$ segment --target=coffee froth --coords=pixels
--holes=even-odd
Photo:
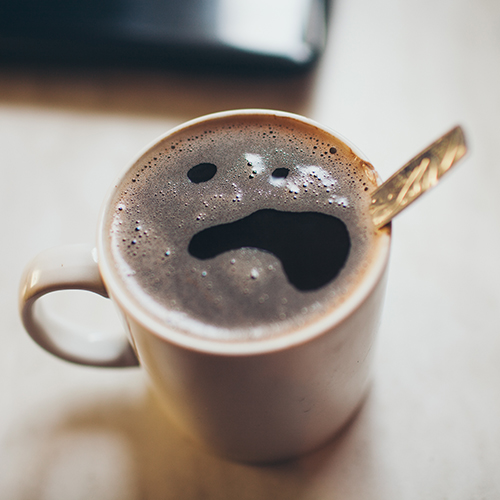
[[[140,158],[117,186],[107,217],[111,226],[111,247],[120,280],[144,310],[169,326],[185,333],[228,341],[281,335],[310,323],[339,305],[353,292],[369,266],[376,234],[368,214],[369,195],[376,185],[376,177],[371,165],[362,160],[343,142],[313,125],[288,117],[256,113],[210,118],[168,135]]]

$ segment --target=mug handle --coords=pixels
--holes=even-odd
[[[118,336],[112,333],[81,332],[74,326],[61,325],[48,316],[38,299],[51,292],[62,290],[84,290],[94,292],[108,299],[107,292],[98,269],[96,249],[88,245],[66,245],[47,250],[38,255],[26,268],[21,282],[19,302],[21,317],[26,330],[39,345],[54,355],[71,362],[94,366],[117,367],[137,366],[139,362],[129,341],[124,333]]]

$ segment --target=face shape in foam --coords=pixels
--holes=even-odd
[[[146,311],[172,327],[190,334],[226,340],[250,339],[283,334],[313,321],[344,301],[355,287],[369,264],[375,233],[367,212],[369,194],[376,185],[376,177],[371,166],[356,156],[344,143],[312,125],[287,117],[257,114],[214,118],[168,136],[137,161],[119,185],[108,215],[111,228],[111,250],[117,263],[117,271],[126,288]]]

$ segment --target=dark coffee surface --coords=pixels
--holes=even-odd
[[[271,253],[278,258],[289,282],[301,292],[316,290],[326,285],[336,277],[347,261],[350,249],[350,237],[346,226],[339,218],[316,212],[284,212],[271,209],[262,209],[234,222],[209,227],[194,235],[190,242],[188,250],[191,255],[199,259],[212,259],[227,252],[244,248],[254,248]],[[300,234],[300,238],[295,237]]]
[[[370,262],[375,231],[367,214],[369,195],[377,183],[370,165],[361,160],[342,142],[317,128],[286,117],[254,115],[219,119],[194,126],[164,140],[141,158],[123,179],[110,210],[111,247],[120,277],[144,309],[166,323],[187,333],[226,340],[256,338],[284,333],[314,320],[345,300],[356,286]]]

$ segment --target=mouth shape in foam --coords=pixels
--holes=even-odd
[[[192,237],[187,250],[194,257],[201,260],[212,259],[223,253],[244,248],[253,248],[274,254],[280,261],[288,281],[297,289],[304,292],[316,290],[328,284],[337,276],[347,261],[351,245],[348,231],[344,222],[333,216],[317,212],[288,212],[271,209],[261,209],[248,216],[230,223],[213,226],[200,231]]]

